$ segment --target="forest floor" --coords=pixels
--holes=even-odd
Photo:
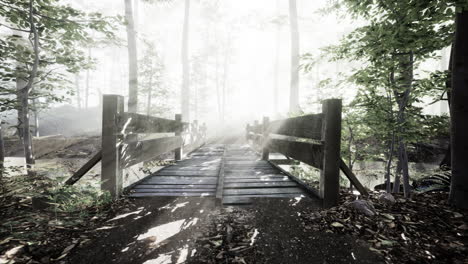
[[[0,197],[0,263],[298,263],[465,263],[468,258],[467,235],[468,212],[455,210],[447,206],[447,193],[430,193],[414,196],[411,200],[398,197],[395,204],[380,203],[374,194],[368,200],[373,202],[377,215],[369,217],[355,211],[347,205],[349,201],[356,199],[355,195],[342,193],[342,205],[322,211],[314,199],[259,199],[250,207],[219,207],[213,198],[184,198],[164,197],[149,199],[123,199],[100,206],[90,206],[79,211],[65,212],[52,208],[38,208],[31,199],[23,196],[23,192],[4,192]],[[40,180],[24,183],[24,188],[40,188]]]

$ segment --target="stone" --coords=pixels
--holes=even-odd
[[[376,211],[372,203],[372,202],[365,200],[359,200],[361,199],[348,203],[348,207],[349,206],[358,212],[364,214],[368,216],[374,216],[376,213]]]
[[[395,204],[396,202],[396,200],[392,194],[388,193],[382,193],[378,198],[379,201],[387,204]]]

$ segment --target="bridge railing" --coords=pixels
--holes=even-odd
[[[319,190],[317,191],[310,187],[314,193],[322,199],[324,207],[329,207],[337,204],[339,197],[339,182],[340,168],[362,194],[367,194],[366,190],[359,182],[342,160],[340,156],[341,138],[341,121],[342,105],[341,100],[337,99],[324,100],[322,106],[322,113],[317,114],[313,114],[273,121],[270,121],[268,117],[264,117],[262,125],[256,120],[253,125],[247,125],[246,132],[247,139],[252,140],[254,144],[262,149],[262,159],[268,160],[270,152],[280,153],[291,158],[302,162],[321,170],[320,177]]]
[[[152,160],[158,156],[173,151],[175,152],[175,160],[181,160],[184,149],[190,151],[197,148],[203,144],[205,139],[205,126],[199,127],[198,122],[190,123],[182,122],[182,115],[176,114],[174,120],[140,114],[124,112],[124,100],[123,96],[117,95],[103,95],[102,130],[101,189],[110,192],[113,197],[116,197],[122,193],[123,185],[123,170],[139,163]],[[140,134],[159,134],[151,139],[141,139]]]

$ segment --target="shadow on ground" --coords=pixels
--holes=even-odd
[[[308,198],[296,199],[258,199],[250,207],[218,207],[214,198],[157,197],[157,198],[132,200],[132,208],[126,208],[119,214],[94,231],[95,239],[73,251],[64,263],[136,263],[155,264],[178,263],[343,263],[377,263],[381,260],[364,245],[350,237],[310,230],[301,221],[300,214],[318,209],[317,201]],[[230,253],[236,246],[229,244],[236,240],[244,242],[246,250]],[[225,225],[234,227],[234,238],[230,237],[226,243]],[[209,240],[213,237],[222,240],[218,246]]]

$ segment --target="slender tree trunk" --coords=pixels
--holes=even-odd
[[[128,104],[128,111],[133,113],[137,112],[138,100],[138,72],[137,53],[136,34],[134,22],[132,3],[132,0],[125,0],[125,12],[126,24],[128,48],[129,75],[129,88],[128,95],[129,93]]]
[[[454,46],[452,81],[451,114],[451,128],[452,174],[449,201],[453,206],[468,209],[468,164],[467,160],[468,154],[468,66],[468,10],[464,10],[456,15],[456,30]]]
[[[299,35],[297,13],[296,0],[289,0],[289,15],[290,21],[291,43],[291,66],[290,89],[290,94],[289,111],[292,113],[297,113],[300,111],[299,102],[299,40]]]
[[[451,109],[452,83],[452,72],[453,56],[454,46],[452,43],[450,54],[448,69],[448,74],[447,79],[445,83],[446,87],[447,99],[449,110]],[[439,165],[440,168],[446,167],[450,168],[451,166],[451,145],[450,140],[443,159],[442,160]]]
[[[279,22],[278,22],[276,26],[276,31],[275,50],[274,71],[274,77],[273,75],[274,80],[273,89],[273,104],[274,114],[277,115],[279,110],[278,109],[278,104],[279,78],[279,62],[280,52],[281,30],[281,26]],[[279,17],[280,15],[279,0],[276,1],[277,16]]]
[[[29,19],[30,29],[32,36],[33,55],[34,59],[28,80],[28,81],[25,87],[18,91],[20,95],[21,101],[21,119],[23,130],[23,142],[24,152],[26,163],[27,172],[29,176],[35,176],[34,167],[35,161],[33,153],[32,137],[31,135],[29,115],[29,95],[33,87],[33,84],[36,77],[39,65],[39,37],[37,29],[35,23],[33,15],[33,8],[34,0],[29,0]]]
[[[77,72],[75,75],[75,85],[76,93],[77,105],[78,109],[81,109],[81,96],[80,89],[80,85],[79,81],[80,83],[79,75]]]
[[[23,125],[22,118],[23,114],[22,113],[22,109],[21,104],[22,106],[22,100],[21,96],[22,96],[21,90],[25,88],[27,84],[27,82],[25,79],[28,77],[24,77],[19,69],[17,69],[16,80],[16,88],[17,92],[16,96],[17,106],[16,105],[17,111],[17,124],[18,122],[17,130],[18,136],[21,140],[23,137]]]
[[[86,79],[85,96],[85,107],[87,110],[89,106],[89,102],[90,86],[90,69],[87,69],[86,72]],[[92,51],[91,47],[88,47],[88,57],[89,61],[91,59]]]
[[[182,40],[182,78],[181,101],[181,105],[182,117],[183,121],[190,121],[190,89],[189,85],[190,81],[189,80],[190,76],[189,67],[189,56],[188,52],[189,30],[190,6],[190,0],[185,0],[185,5],[184,20]]]
[[[5,166],[4,167],[5,157],[5,152],[3,134],[2,123],[0,119],[0,193],[3,193],[4,189],[3,179]]]
[[[392,136],[392,137],[389,148],[388,156],[388,160],[386,166],[385,180],[386,182],[386,192],[389,193],[391,192],[391,174],[390,176],[391,167],[393,159],[394,148],[395,142],[395,131],[393,131]]]
[[[39,129],[39,112],[37,108],[37,103],[36,99],[33,100],[33,104],[34,122],[34,135],[35,137],[39,137],[40,136]]]
[[[152,85],[152,77],[153,77],[151,74],[149,82],[149,86],[147,98],[147,107],[146,112],[148,116],[150,115],[151,111],[152,95],[153,86]]]

